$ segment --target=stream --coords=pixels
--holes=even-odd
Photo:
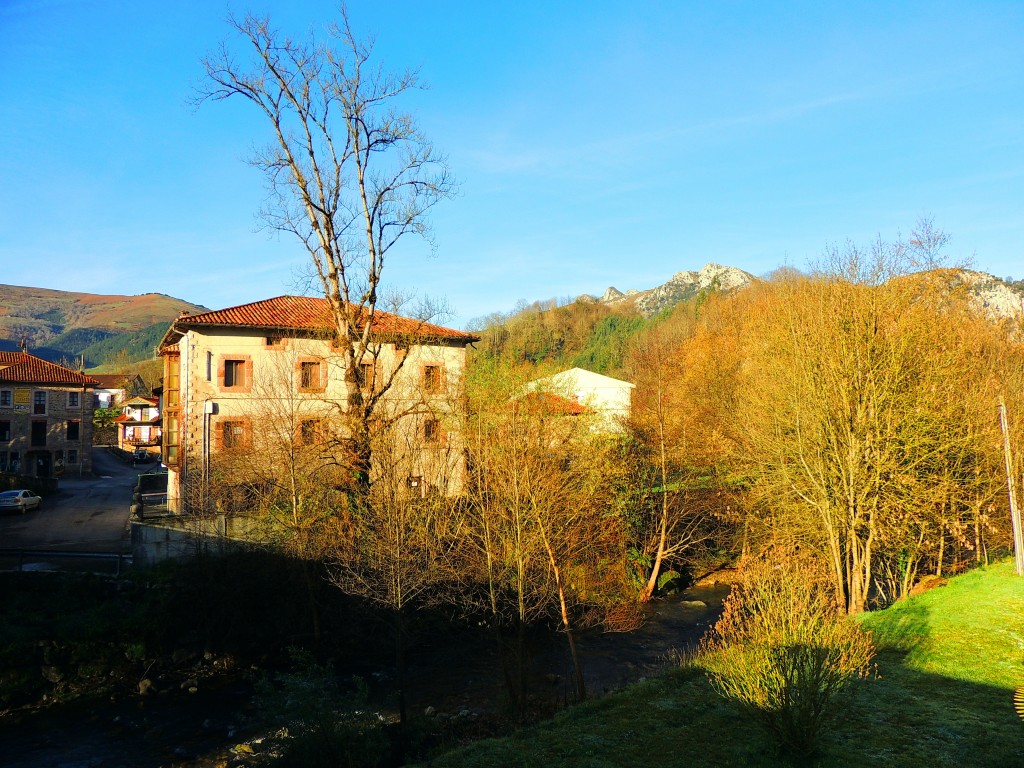
[[[202,686],[197,693],[173,692],[147,698],[135,697],[12,714],[0,720],[0,763],[10,768],[205,768],[225,764],[226,749],[259,735],[247,723],[253,712],[251,684],[238,681],[230,684]],[[577,639],[589,696],[599,696],[655,674],[670,664],[672,651],[693,646],[720,615],[722,601],[730,590],[726,584],[692,588],[676,595],[659,598],[644,608],[644,624],[631,632],[583,631]],[[410,657],[409,712],[417,716],[428,709],[440,718],[492,715],[499,711],[502,697],[496,654],[492,646],[469,647],[440,638],[437,642],[421,644]],[[556,633],[535,648],[532,662],[544,696],[553,701],[571,701],[571,664],[564,636]],[[370,675],[378,692],[389,687],[389,670]],[[388,716],[386,700],[380,711]]]

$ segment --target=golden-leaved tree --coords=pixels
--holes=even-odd
[[[745,357],[735,412],[740,454],[755,482],[754,492],[773,536],[794,537],[827,560],[832,571],[837,602],[852,614],[864,610],[876,592],[880,568],[891,592],[904,590],[908,575],[925,556],[941,558],[946,535],[958,536],[965,546],[972,544],[964,533],[964,520],[973,517],[980,537],[980,512],[999,485],[994,454],[994,393],[1016,375],[1008,360],[1008,341],[996,326],[977,315],[953,272],[938,270],[907,274],[893,267],[891,247],[878,244],[868,257],[853,248],[830,274],[780,281],[748,297],[744,311],[758,322],[745,326]]]
[[[469,466],[466,533],[473,546],[463,572],[469,591],[482,595],[501,650],[507,687],[513,704],[519,707],[525,694],[525,633],[529,625],[545,617],[554,617],[565,634],[574,670],[574,690],[580,699],[587,694],[574,634],[581,622],[599,620],[598,610],[622,599],[624,564],[624,531],[612,497],[616,486],[618,439],[600,432],[593,414],[556,392],[526,391],[526,377],[491,359],[474,366],[467,383],[468,414],[462,430],[466,438]]]

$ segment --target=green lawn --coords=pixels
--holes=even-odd
[[[932,768],[979,766],[1024,766],[1024,724],[1012,710],[1013,687],[1024,685],[1024,579],[1014,575],[1011,561],[950,579],[949,584],[862,619],[878,644],[877,675],[857,686],[856,696],[825,741],[821,755],[810,766],[888,766]],[[733,705],[715,695],[699,670],[681,670],[564,712],[553,720],[502,739],[480,742],[434,760],[431,766],[788,766],[794,763],[778,756],[758,726]]]

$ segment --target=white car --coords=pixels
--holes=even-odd
[[[15,510],[23,514],[29,510],[33,510],[38,509],[41,503],[41,498],[30,491],[21,489],[23,490],[10,490],[0,492],[0,511]]]

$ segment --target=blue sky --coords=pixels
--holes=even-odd
[[[451,326],[529,300],[650,287],[712,260],[762,274],[782,264],[804,267],[830,243],[897,237],[925,214],[952,235],[951,253],[1001,277],[1024,277],[1024,3],[640,2],[353,2],[348,5],[357,31],[376,34],[378,58],[392,69],[418,67],[431,88],[405,101],[429,137],[448,155],[461,192],[433,213],[437,253],[411,240],[387,267],[386,282],[394,288],[448,300]],[[216,309],[294,291],[306,259],[299,244],[257,230],[255,214],[265,195],[261,175],[243,162],[250,148],[269,138],[257,114],[238,102],[188,106],[203,55],[228,36],[225,2],[203,1],[0,0],[0,283],[101,293],[162,292]],[[336,2],[254,2],[230,7],[269,13],[281,29],[298,33],[336,18]]]

